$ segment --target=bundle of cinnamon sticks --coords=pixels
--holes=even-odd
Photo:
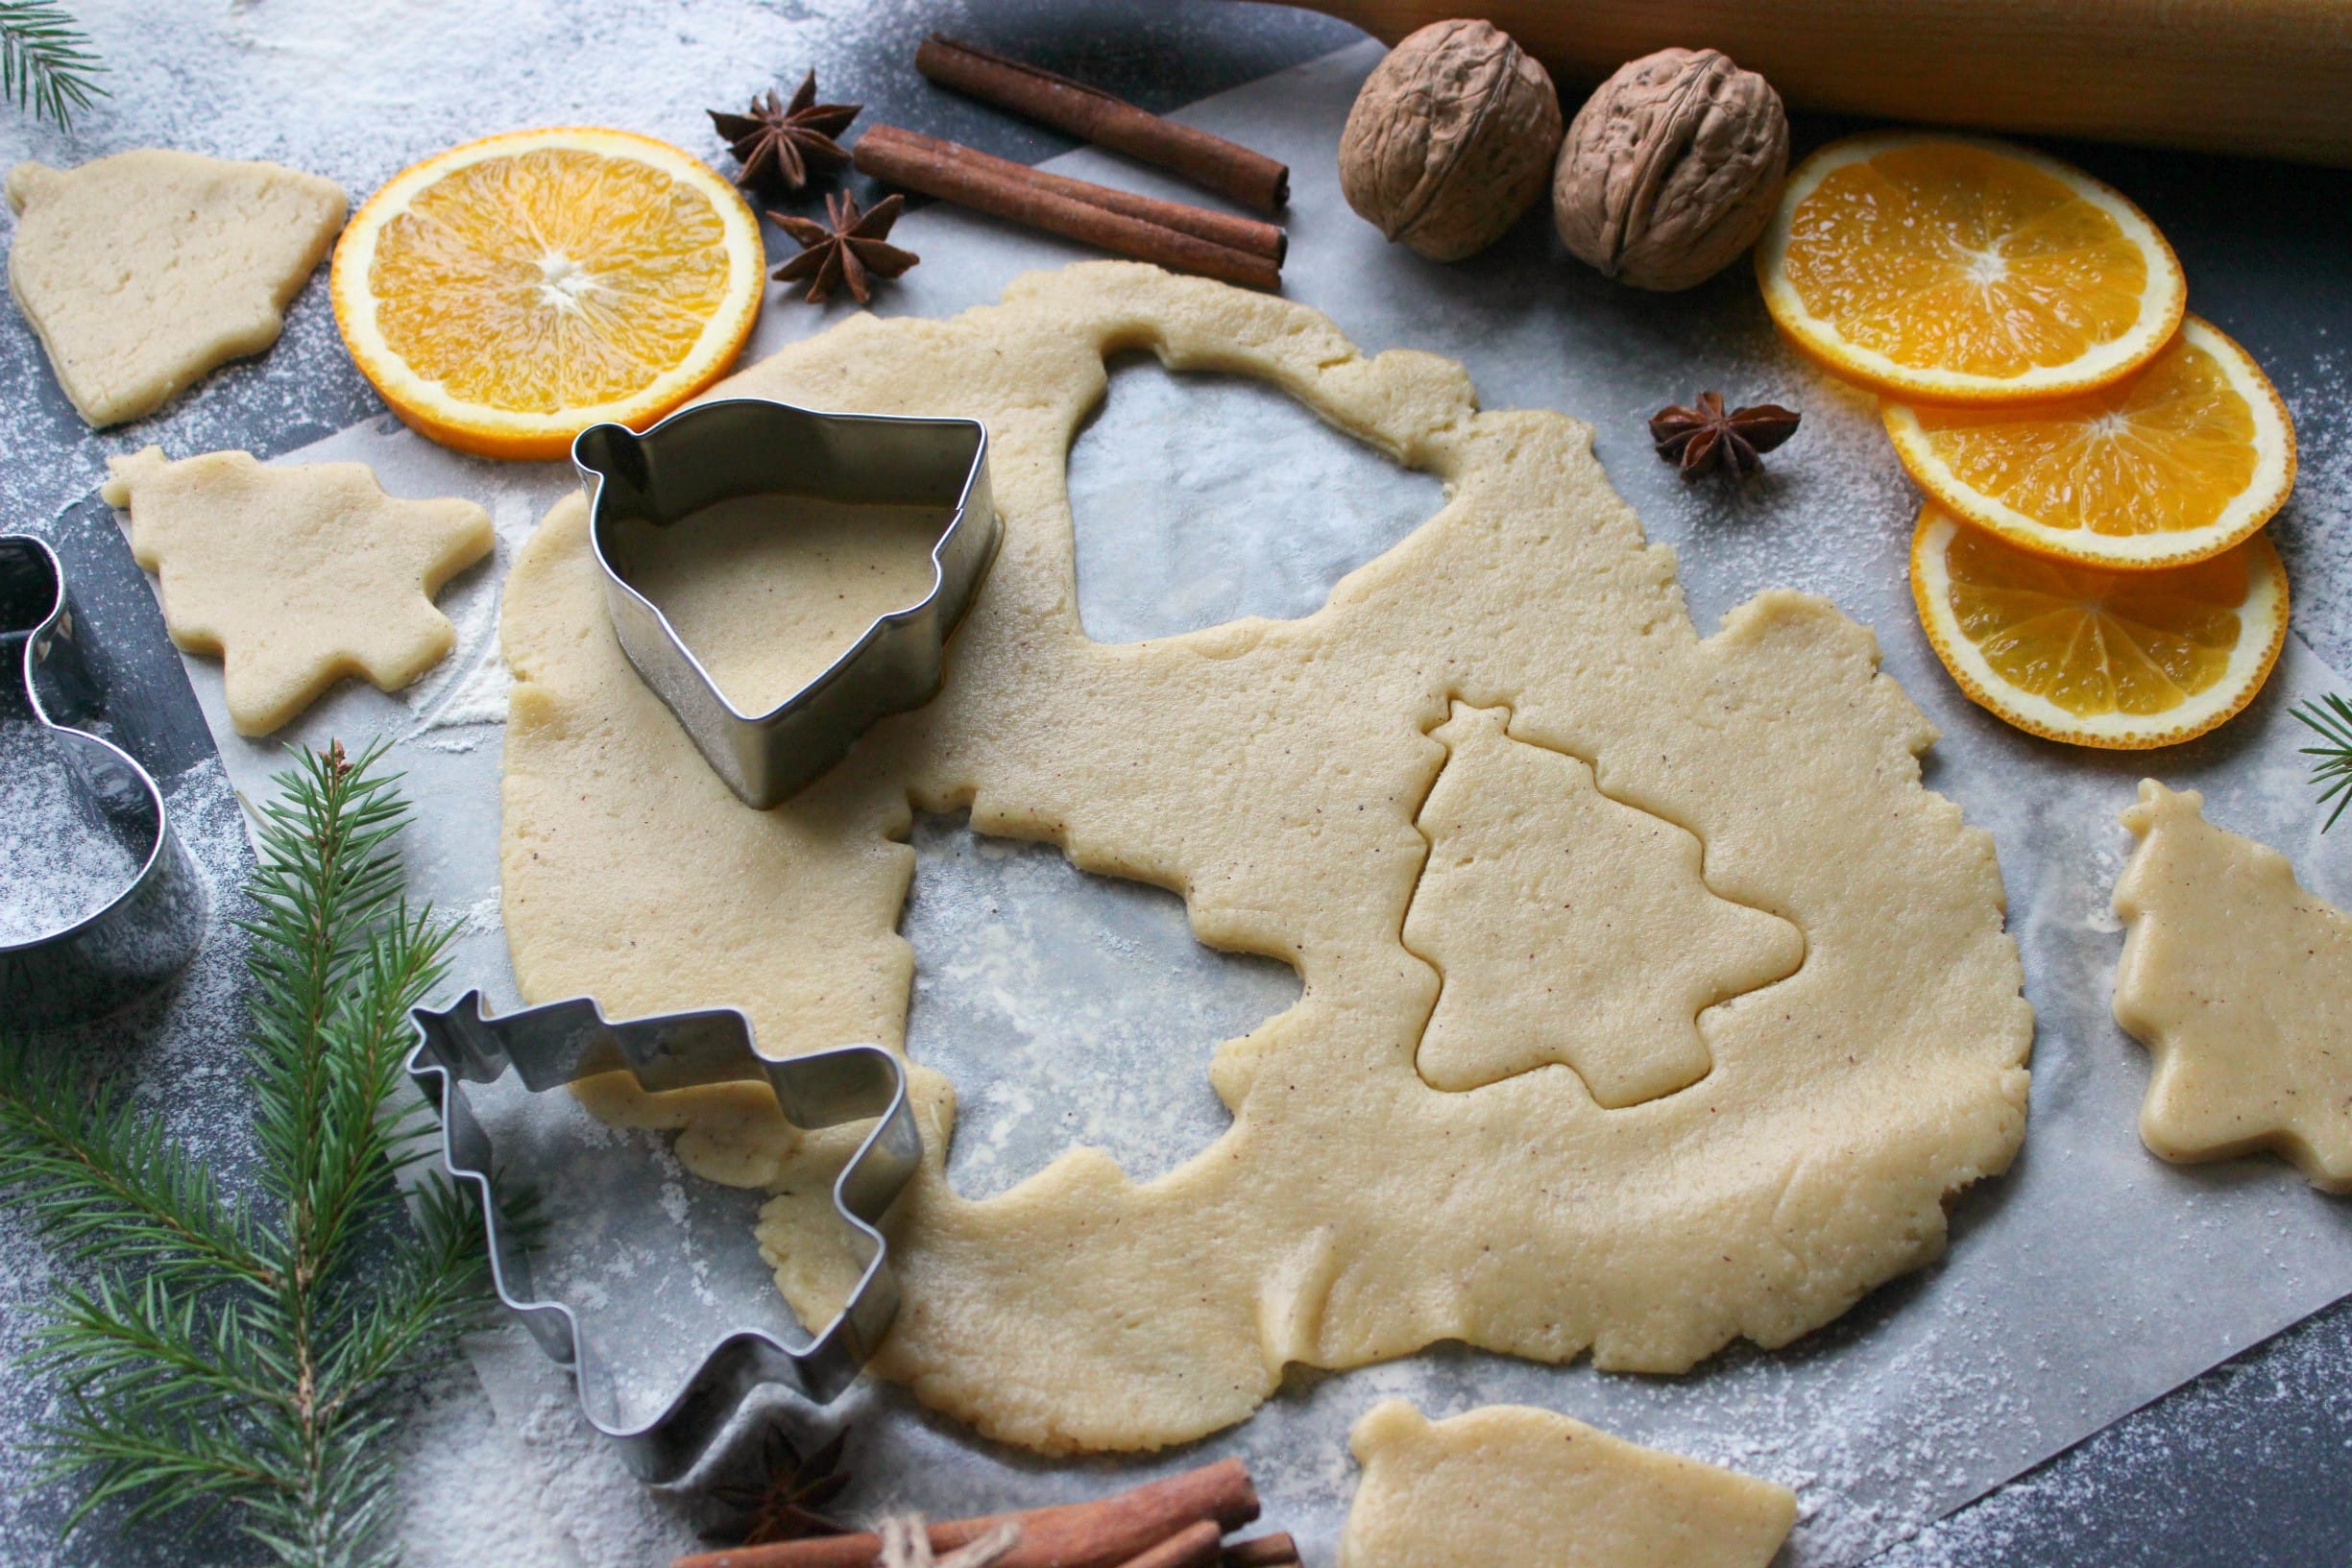
[[[1019,1528],[1011,1548],[994,1556],[991,1568],[1296,1568],[1299,1558],[1290,1535],[1275,1533],[1225,1545],[1224,1535],[1256,1519],[1261,1508],[1251,1481],[1241,1460],[1227,1459],[1093,1502],[938,1523],[928,1528],[932,1551],[945,1556],[1009,1523]],[[671,1568],[875,1568],[883,1546],[877,1533],[863,1532],[789,1541],[694,1555],[676,1559]]]
[[[1278,288],[1287,244],[1283,229],[1273,224],[1051,174],[959,144],[883,123],[864,131],[852,155],[860,171],[891,184],[1169,268],[1268,290]],[[1277,210],[1288,194],[1286,166],[1221,138],[1178,124],[1049,72],[936,36],[918,51],[917,67],[933,79],[1077,135],[1161,166],[1263,210]]]

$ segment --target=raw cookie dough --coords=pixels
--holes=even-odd
[[[826,408],[982,417],[1006,540],[930,706],[885,721],[831,774],[771,812],[746,809],[712,773],[613,641],[577,500],[553,508],[507,577],[502,639],[516,681],[504,751],[503,909],[520,987],[533,1002],[593,993],[615,1017],[730,1002],[777,1052],[871,1039],[901,1048],[914,955],[894,929],[911,873],[910,812],[969,808],[977,832],[1056,842],[1079,867],[1177,890],[1204,943],[1287,959],[1304,977],[1298,1003],[1216,1051],[1210,1077],[1235,1121],[1209,1149],[1146,1185],[1083,1148],[985,1202],[958,1197],[941,1170],[953,1095],[918,1064],[927,1160],[893,1218],[905,1305],[876,1367],[992,1437],[1047,1451],[1174,1444],[1243,1419],[1278,1386],[1285,1363],[1354,1366],[1449,1339],[1530,1358],[1679,1372],[1737,1337],[1783,1344],[1942,1249],[1949,1196],[2008,1164],[2024,1133],[2031,1022],[1991,839],[1920,784],[1917,757],[1934,731],[1878,665],[1874,638],[1818,599],[1767,591],[1702,640],[1682,605],[1671,550],[1648,545],[1590,453],[1590,427],[1547,410],[1480,412],[1459,364],[1412,350],[1362,356],[1325,317],[1292,302],[1127,263],[1088,263],[1015,280],[1003,303],[941,321],[856,317],[715,389]],[[1600,795],[1690,835],[1699,853],[1621,832],[1593,850],[1606,887],[1646,866],[1681,891],[1634,905],[1646,991],[1698,1007],[1732,983],[1761,986],[1696,1015],[1707,1073],[1682,1091],[1606,1110],[1565,1055],[1463,1093],[1433,1088],[1415,1064],[1443,977],[1399,938],[1431,851],[1417,820],[1442,773],[1455,705],[1509,712],[1510,738],[1591,769]],[[1376,449],[1445,481],[1447,504],[1403,543],[1344,579],[1319,613],[1118,646],[1090,642],[1079,625],[1063,458],[1106,383],[1105,353],[1150,347],[1173,369],[1254,374]],[[850,1141],[603,1083],[602,1114],[682,1129],[680,1156],[712,1177],[772,1186],[760,1234],[803,1320],[828,1317],[856,1275],[825,1190]],[[1618,976],[1563,968],[1558,1017],[1607,1016],[1623,1003]],[[1711,911],[1743,940],[1695,956],[1689,909]],[[1803,936],[1802,967],[1767,984],[1783,960],[1776,921]],[[1467,883],[1445,921],[1479,913]],[[1559,800],[1511,803],[1555,821]]]
[[[130,513],[132,551],[140,566],[157,575],[167,629],[179,648],[223,658],[227,705],[238,734],[260,736],[279,728],[345,674],[363,675],[386,692],[405,687],[441,661],[455,643],[454,628],[431,602],[443,583],[491,551],[495,535],[484,508],[463,499],[404,500],[387,496],[365,465],[351,462],[272,468],[240,451],[220,451],[170,463],[152,446],[132,456],[111,459],[102,497]]]
[[[1561,1414],[1522,1406],[1490,1406],[1434,1423],[1403,1400],[1388,1400],[1364,1414],[1350,1433],[1350,1446],[1364,1472],[1347,1517],[1340,1552],[1340,1568],[1766,1568],[1794,1525],[1795,1497],[1786,1487],[1626,1441]]]
[[[2155,1066],[2139,1120],[2144,1142],[2154,1154],[2177,1162],[2215,1160],[2270,1148],[2290,1158],[2313,1185],[2328,1191],[2352,1191],[2352,917],[2301,887],[2288,859],[2273,849],[2205,822],[2200,793],[2174,791],[2150,780],[2122,820],[2141,840],[2116,887],[2113,908],[2130,926],[2115,987],[2114,1017],[2151,1052]]]
[[[61,387],[86,422],[101,428],[150,413],[223,362],[267,349],[280,334],[283,312],[344,225],[348,200],[332,181],[272,163],[230,161],[168,149],[138,149],[93,160],[65,172],[29,161],[11,168],[5,188],[18,224],[8,260],[11,293],[44,346]]]

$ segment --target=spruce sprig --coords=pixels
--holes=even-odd
[[[2331,829],[2352,802],[2352,701],[2332,692],[2291,710],[2293,715],[2319,735],[2322,744],[2301,747],[2302,754],[2316,759],[2311,765],[2314,784],[2320,786],[2319,804],[2324,807],[2332,799],[2336,804],[2322,827],[2323,833]]]
[[[422,1102],[394,1107],[408,1038],[407,1011],[440,978],[452,928],[406,905],[395,842],[408,812],[375,747],[352,760],[338,746],[302,758],[262,813],[260,863],[249,885],[253,1008],[245,1061],[261,1165],[254,1199],[225,1197],[206,1170],[109,1082],[89,1082],[70,1064],[0,1043],[0,1186],[86,1277],[62,1289],[36,1338],[31,1366],[62,1389],[61,1411],[41,1435],[53,1474],[87,1477],[68,1530],[111,1501],[135,1522],[187,1508],[226,1508],[279,1562],[301,1568],[371,1568],[390,1562],[388,1399],[415,1370],[449,1353],[488,1294],[480,1221],[471,1194],[435,1173],[421,1176],[404,1203],[394,1175],[425,1152]]]
[[[60,130],[70,130],[73,113],[107,93],[95,81],[101,69],[99,59],[66,10],[46,0],[0,0],[0,94],[20,109],[31,108],[36,116],[54,122]]]

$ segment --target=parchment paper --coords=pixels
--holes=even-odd
[[[1887,668],[1943,730],[1927,780],[1995,833],[2039,1024],[2028,1140],[2015,1169],[1960,1199],[1948,1261],[1881,1290],[1842,1321],[1776,1355],[1735,1349],[1682,1379],[1612,1376],[1441,1349],[1344,1376],[1297,1371],[1246,1426],[1160,1459],[1049,1464],[982,1444],[888,1387],[862,1386],[837,1411],[858,1420],[856,1508],[907,1500],[937,1516],[1065,1499],[1232,1452],[1250,1461],[1273,1525],[1327,1563],[1354,1480],[1345,1432],[1378,1398],[1401,1393],[1436,1415],[1496,1400],[1532,1403],[1796,1486],[1803,1511],[1786,1561],[1853,1563],[2352,1289],[2352,1204],[2320,1196],[2269,1159],[2181,1170],[2148,1157],[2134,1131],[2146,1058],[2107,1016],[2120,935],[2106,900],[2129,845],[2116,819],[2144,773],[2206,791],[2213,819],[2283,849],[2322,895],[2352,903],[2344,856],[2322,854],[2291,704],[2345,684],[2295,638],[2255,707],[2206,741],[2146,757],[2102,754],[2037,742],[1967,705],[1928,650],[1909,601],[1904,562],[1915,504],[1868,405],[1778,347],[1742,268],[1695,295],[1661,300],[1612,287],[1564,258],[1537,222],[1471,264],[1444,269],[1387,247],[1338,198],[1332,149],[1357,83],[1378,54],[1365,45],[1208,102],[1183,116],[1290,160],[1295,183],[1287,292],[1326,311],[1364,348],[1418,347],[1466,360],[1488,406],[1558,406],[1592,422],[1610,477],[1680,558],[1683,588],[1701,629],[1765,586],[1820,591],[1879,634]],[[950,1175],[968,1194],[998,1192],[1078,1141],[1103,1146],[1139,1176],[1162,1171],[1209,1143],[1225,1121],[1202,1075],[1213,1044],[1289,1003],[1298,986],[1284,966],[1199,949],[1173,895],[1077,874],[1050,848],[976,839],[958,822],[923,821],[906,930],[919,956],[909,1050],[955,1077],[962,1112]],[[1114,641],[1258,614],[1299,615],[1436,507],[1436,487],[1349,445],[1267,388],[1125,364],[1071,460],[1082,616],[1092,635]],[[230,732],[214,663],[189,663],[234,784],[255,794],[288,744],[391,735],[421,813],[411,843],[415,889],[466,919],[457,975],[513,1004],[495,897],[502,678],[493,650],[497,583],[538,513],[572,484],[566,468],[480,464],[440,450],[384,419],[281,460],[367,460],[396,495],[469,495],[493,507],[499,552],[444,595],[463,640],[446,666],[399,698],[347,686],[269,744]],[[786,1320],[744,1230],[747,1201],[688,1178],[655,1143],[598,1129],[566,1102],[507,1102],[508,1127],[552,1204],[548,1278],[586,1304],[591,1334],[632,1358],[618,1397],[642,1414],[724,1326]],[[508,1342],[476,1362],[520,1462],[551,1467],[537,1507],[607,1509],[600,1521],[562,1520],[582,1562],[686,1546],[691,1535],[669,1504],[637,1495],[611,1459],[566,1436],[563,1376]],[[1642,420],[1704,388],[1804,409],[1805,429],[1746,489],[1683,484],[1648,451]],[[885,313],[942,314],[994,298],[1008,277],[1078,252],[935,207],[897,229],[924,263],[876,302]],[[844,312],[776,300],[753,351],[817,330]],[[1180,198],[1189,192],[1085,152],[1055,167]]]

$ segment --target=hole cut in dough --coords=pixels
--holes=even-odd
[[[1296,1003],[1302,989],[1297,972],[1277,959],[1215,950],[1193,936],[1180,896],[1146,883],[1081,872],[1055,845],[980,834],[958,814],[918,816],[911,830],[916,867],[899,928],[914,951],[914,986],[906,1037],[909,1059],[945,1073],[958,1086],[957,1132],[946,1172],[957,1192],[975,1200],[1003,1193],[1074,1146],[1099,1147],[1134,1181],[1158,1177],[1215,1142],[1231,1121],[1206,1076],[1215,1045],[1248,1033]]]
[[[1148,350],[1132,350],[1108,358],[1106,392],[1085,419],[1068,455],[1067,488],[1073,522],[1079,615],[1088,636],[1103,643],[1127,643],[1202,630],[1244,618],[1297,619],[1321,609],[1340,580],[1401,541],[1445,503],[1443,484],[1325,422],[1281,388],[1248,374],[1169,370]]]
[[[1804,936],[1788,920],[1715,895],[1703,879],[1701,841],[1683,827],[1602,792],[1587,760],[1510,735],[1508,708],[1474,708],[1459,701],[1433,734],[1448,757],[1415,822],[1431,849],[1401,927],[1402,945],[1441,973],[1441,991],[1415,1057],[1422,1078],[1441,1091],[1468,1091],[1555,1063],[1575,1072],[1602,1108],[1622,1110],[1700,1082],[1712,1066],[1699,1021],[1705,1011],[1793,975],[1805,957]]]

